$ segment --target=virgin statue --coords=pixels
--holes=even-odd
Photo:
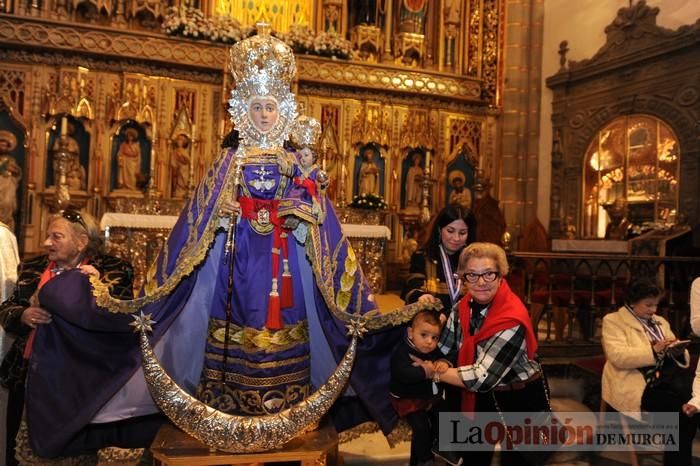
[[[157,359],[174,383],[218,413],[267,417],[298,404],[328,380],[349,347],[348,325],[360,318],[370,331],[359,343],[349,385],[330,411],[330,418],[339,431],[373,420],[387,434],[398,420],[388,397],[390,351],[405,333],[397,325],[408,320],[422,305],[405,307],[389,313],[379,313],[372,292],[329,200],[320,192],[317,199],[326,215],[314,215],[311,201],[289,195],[295,179],[304,176],[295,154],[283,149],[298,116],[295,96],[289,88],[297,69],[291,48],[265,33],[237,42],[230,50],[230,64],[236,88],[231,93],[229,113],[240,138],[238,146],[221,151],[187,203],[160,254],[150,268],[141,297],[131,301],[114,301],[94,279],[96,320],[102,307],[118,313],[141,312],[154,322],[150,339]],[[27,398],[41,393],[51,410],[27,409],[29,435],[34,450],[42,456],[56,456],[78,449],[74,438],[88,424],[128,423],[131,441],[141,432],[141,442],[147,446],[154,434],[150,426],[138,422],[159,411],[147,389],[158,391],[160,386],[144,380],[136,337],[121,334],[123,351],[100,354],[106,331],[95,334],[72,327],[70,335],[58,335],[62,327],[50,325],[35,336],[34,352],[51,347],[46,364],[33,370],[27,384]],[[94,358],[103,357],[113,369],[107,380],[85,368],[79,377],[70,377],[62,368],[71,363],[81,364],[79,348],[89,348]],[[206,411],[188,411],[191,422],[200,422]],[[64,277],[65,282],[82,279],[78,274]],[[49,383],[61,390],[44,390]],[[127,330],[115,325],[114,332]],[[100,434],[108,438],[106,427]]]

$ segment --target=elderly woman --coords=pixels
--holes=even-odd
[[[22,415],[25,397],[25,381],[30,366],[31,374],[61,360],[46,361],[54,356],[41,352],[32,352],[36,333],[43,331],[42,327],[55,326],[65,329],[90,327],[86,316],[79,315],[87,309],[79,305],[84,299],[91,299],[91,290],[87,276],[94,276],[107,284],[112,295],[121,298],[133,297],[132,283],[134,274],[131,265],[117,258],[103,254],[101,250],[102,243],[96,221],[86,214],[73,210],[65,210],[50,219],[44,244],[46,254],[23,261],[19,267],[17,287],[11,297],[0,305],[0,325],[16,339],[0,367],[0,383],[9,390],[9,401],[7,427],[7,464],[17,464],[14,457],[15,438]],[[27,391],[27,403],[42,404],[41,397],[47,386],[40,386],[36,392]],[[71,391],[69,386],[54,387],[57,391]],[[86,364],[104,365],[104,361],[86,361]],[[121,321],[121,316],[105,316]],[[70,280],[76,286],[67,286]],[[51,410],[50,405],[42,408]],[[70,370],[63,366],[62,371]]]
[[[679,344],[667,321],[662,317],[656,315],[657,308],[663,293],[653,280],[642,278],[632,282],[626,291],[624,307],[604,317],[602,329],[602,344],[607,358],[602,377],[602,397],[611,407],[641,421],[643,411],[652,412],[680,412],[684,402],[690,399],[691,393],[692,375],[683,369],[688,367],[689,355],[683,344]],[[678,451],[664,451],[664,465],[691,465],[692,443],[696,426],[694,420],[681,413],[679,417],[680,438]]]
[[[467,294],[453,310],[442,333],[439,346],[443,353],[457,365],[439,374],[432,373],[435,379],[461,388],[461,410],[468,413],[481,412],[538,412],[549,409],[541,367],[536,360],[537,340],[527,310],[522,302],[510,289],[504,278],[509,269],[504,250],[493,243],[472,243],[460,255],[458,274],[466,284]],[[501,455],[501,465],[519,465],[531,463],[533,458],[525,458],[521,452],[502,450]],[[464,459],[465,464],[476,465],[490,465],[493,451],[468,452]],[[417,360],[417,364],[429,364]]]

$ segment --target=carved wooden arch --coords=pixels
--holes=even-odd
[[[700,124],[697,120],[700,113],[700,57],[697,53],[700,42],[700,23],[682,27],[674,31],[657,26],[656,19],[659,9],[650,7],[642,0],[632,6],[618,10],[616,19],[606,28],[607,42],[591,59],[575,62],[566,62],[567,42],[560,44],[561,70],[547,79],[547,85],[554,91],[552,122],[553,127],[550,234],[553,238],[562,237],[564,220],[568,215],[576,221],[577,232],[581,232],[583,168],[585,153],[595,134],[615,118],[636,114],[645,114],[658,118],[668,125],[678,138],[680,154],[679,208],[691,225],[700,222],[700,186],[697,182],[700,172]]]

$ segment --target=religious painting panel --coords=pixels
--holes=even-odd
[[[425,23],[427,12],[427,8],[428,0],[401,0],[399,10],[399,18],[398,31],[400,32],[418,34],[425,34]]]
[[[467,209],[472,209],[473,189],[475,174],[475,167],[470,161],[467,152],[463,149],[447,166],[446,171],[445,200],[446,204],[458,204]]]
[[[353,25],[377,25],[378,13],[377,7],[378,7],[377,3],[382,3],[382,0],[359,0],[354,2],[349,2],[348,8],[349,10],[350,23]]]
[[[14,233],[19,237],[20,213],[20,208],[22,201],[21,181],[26,175],[25,133],[22,127],[16,123],[8,111],[1,111],[0,116],[0,222],[7,224]]]
[[[253,26],[262,21],[270,24],[273,30],[277,32],[287,32],[292,25],[300,25],[307,26],[311,24],[314,0],[251,0],[242,2],[237,0],[221,0],[216,2],[214,9],[214,15],[235,18],[244,26]]]
[[[132,120],[127,120],[120,125],[118,130],[112,141],[110,186],[113,192],[140,192],[144,190],[147,184],[150,164],[151,146],[152,144],[145,127]]]
[[[425,173],[425,165],[426,151],[422,148],[410,148],[401,163],[401,178],[403,181],[401,193],[401,206],[403,209],[420,208],[422,197],[422,185]]]
[[[49,130],[48,139],[49,156],[47,158],[48,163],[45,171],[46,175],[45,182],[47,186],[55,186],[59,181],[59,162],[55,155],[59,150],[64,150],[70,154],[65,170],[66,182],[69,190],[79,190],[83,191],[87,190],[90,143],[91,136],[86,127],[87,120],[80,118],[76,118],[72,115],[64,113],[56,116],[52,125]]]
[[[355,157],[354,187],[353,192],[354,195],[367,195],[384,196],[385,161],[381,153],[379,145],[374,143],[370,143],[360,147],[359,153]]]

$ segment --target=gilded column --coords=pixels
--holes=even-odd
[[[393,22],[393,0],[383,0],[384,11],[383,12],[383,37],[384,43],[383,48],[382,61],[387,62],[393,61],[392,50]]]

